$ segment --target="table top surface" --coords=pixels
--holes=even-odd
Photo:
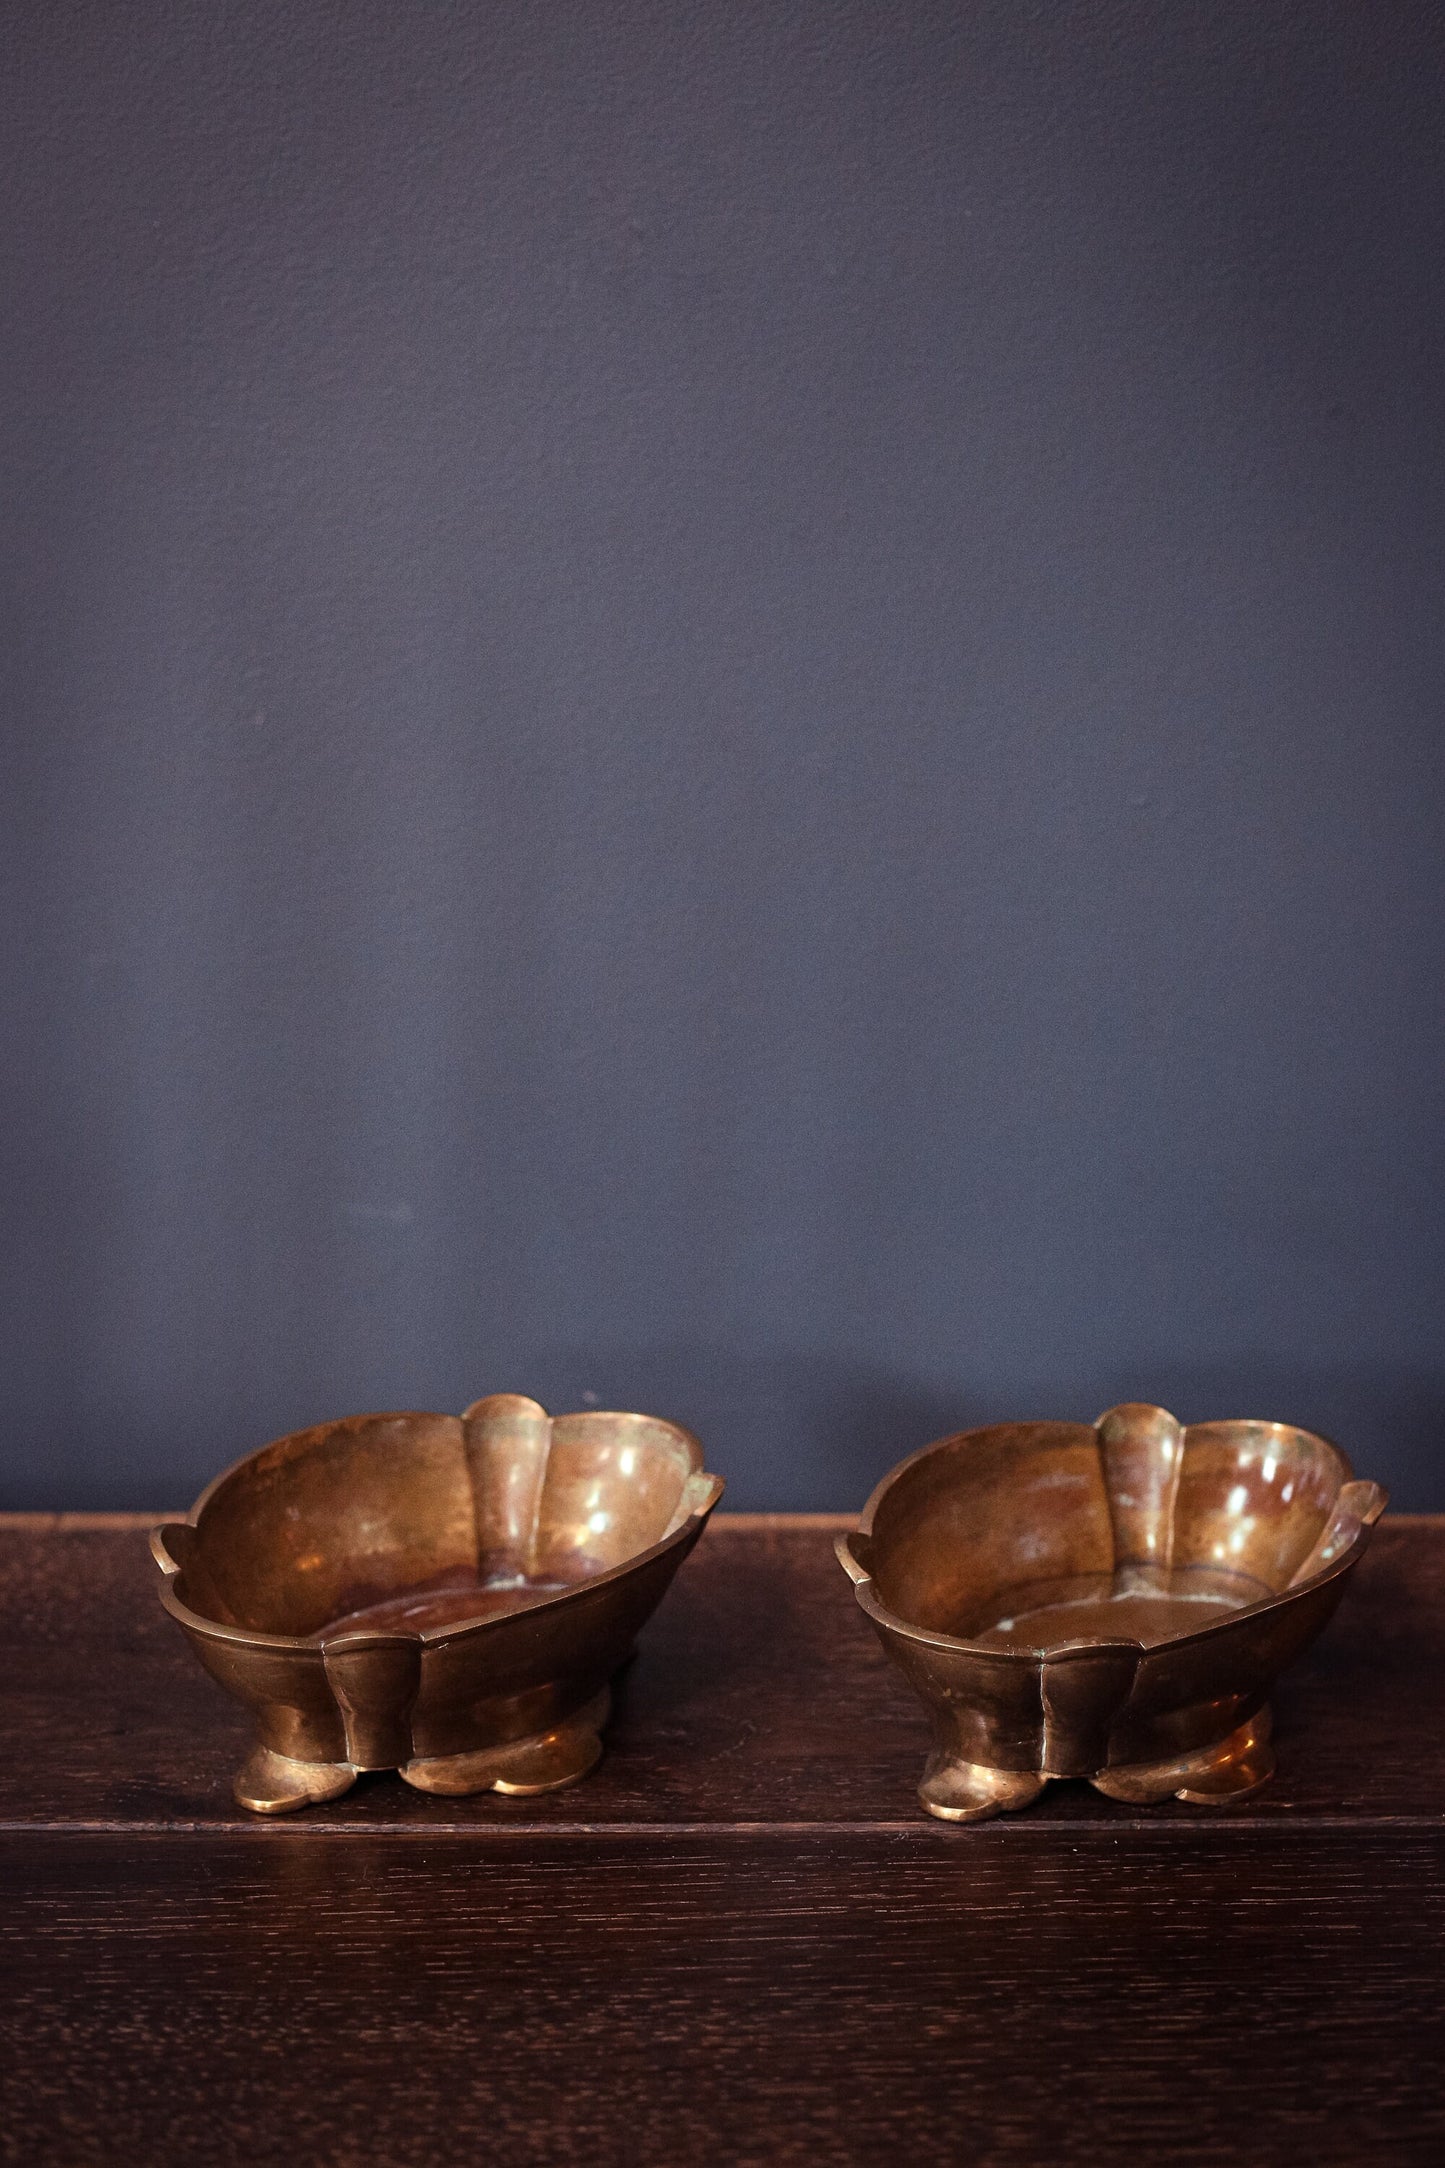
[[[248,1746],[246,1718],[201,1671],[160,1604],[140,1518],[18,1515],[0,1521],[0,1854],[5,1874],[4,2033],[13,2051],[0,2160],[416,2162],[494,2141],[516,2161],[780,2161],[1043,2162],[1434,2161],[1445,2156],[1445,1787],[1445,1520],[1384,1521],[1334,1623],[1275,1695],[1277,1777],[1227,1808],[1130,1807],[1060,1782],[1029,1812],[961,1830],[928,1819],[913,1798],[928,1740],[922,1713],[885,1658],[831,1552],[835,1518],[716,1516],[622,1675],[602,1766],[577,1787],[537,1799],[427,1799],[388,1775],[282,1824],[237,1810],[228,1785]]]
[[[423,1797],[389,1774],[370,1777],[334,1806],[311,1808],[293,1825],[305,1833],[461,1830],[476,1838],[572,1831],[874,1829],[908,1837],[939,1834],[913,1799],[928,1739],[922,1709],[882,1652],[832,1551],[839,1516],[717,1516],[644,1633],[638,1658],[619,1676],[603,1764],[583,1784],[537,1799]],[[15,1516],[0,1519],[0,1639],[10,1658],[0,1695],[0,1722],[27,1747],[0,1760],[0,1828],[256,1831],[256,1820],[231,1802],[230,1780],[250,1744],[247,1717],[202,1671],[158,1601],[143,1517]],[[1328,1633],[1281,1682],[1273,1698],[1279,1773],[1263,1790],[1210,1816],[1238,1825],[1326,1822],[1445,1826],[1437,1753],[1422,1764],[1422,1718],[1445,1689],[1445,1520],[1399,1519],[1382,1524]],[[1111,1802],[1083,1783],[1055,1783],[1027,1814],[1007,1821],[1021,1843],[1054,1826],[1199,1828],[1201,1810],[1172,1803],[1147,1810]]]

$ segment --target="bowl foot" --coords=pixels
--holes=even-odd
[[[1130,1804],[1155,1804],[1172,1797],[1194,1805],[1216,1805],[1243,1797],[1267,1782],[1276,1767],[1270,1739],[1271,1719],[1267,1706],[1222,1742],[1156,1763],[1121,1766],[1101,1771],[1089,1780],[1104,1795]],[[970,1822],[1025,1808],[1037,1799],[1051,1779],[1042,1773],[1013,1771],[961,1761],[936,1752],[930,1758],[917,1796],[930,1814],[953,1822]]]
[[[1135,1804],[1153,1804],[1172,1796],[1189,1804],[1214,1805],[1244,1796],[1267,1782],[1276,1765],[1269,1741],[1271,1722],[1267,1706],[1222,1742],[1179,1757],[1150,1764],[1131,1765],[1102,1771],[1092,1779],[1095,1788],[1109,1797]]]
[[[507,1795],[531,1796],[557,1789],[581,1779],[595,1767],[602,1754],[601,1730],[610,1712],[610,1692],[605,1688],[585,1706],[548,1733],[473,1752],[412,1760],[398,1771],[405,1781],[423,1792],[456,1796],[492,1789]]]
[[[1042,1792],[1050,1779],[1036,1772],[1007,1770],[966,1762],[935,1753],[930,1758],[917,1794],[929,1814],[952,1822],[969,1822],[1028,1807]]]
[[[260,1745],[252,1753],[233,1784],[233,1794],[239,1804],[253,1813],[278,1816],[338,1798],[353,1787],[358,1773],[349,1763],[327,1764],[293,1759]]]

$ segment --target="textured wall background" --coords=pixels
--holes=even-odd
[[[1159,1396],[1186,1415],[1285,1414],[1329,1429],[1407,1505],[1445,1505],[1445,1221],[1442,1217],[1442,538],[1445,534],[1445,15],[1422,0],[1046,0],[428,4],[428,0],[13,0],[4,9],[0,161],[6,1273],[0,1503],[171,1504],[265,1436],[350,1408],[458,1405],[490,1388],[652,1407],[698,1426],[738,1505],[852,1505],[901,1452],[964,1422]]]

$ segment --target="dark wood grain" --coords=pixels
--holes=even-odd
[[[240,1815],[227,1790],[246,1731],[159,1609],[142,1531],[110,1524],[0,1523],[0,2160],[52,2168],[291,2163],[394,2168],[493,2156],[524,2164],[980,2163],[1001,2168],[1097,2168],[1097,2164],[1432,2164],[1445,2156],[1445,1725],[1445,1523],[1386,1522],[1334,1626],[1281,1693],[1277,1782],[1225,1812],[1121,1808],[1080,1785],[1056,1785],[1031,1812],[967,1830],[931,1822],[913,1806],[924,1725],[857,1612],[823,1522],[721,1520],[687,1564],[625,1680],[603,1767],[576,1790],[533,1801],[422,1799],[379,1777],[333,1808],[274,1825]]]
[[[306,1830],[458,1827],[479,1832],[655,1825],[899,1824],[923,1829],[913,1795],[927,1743],[923,1714],[885,1659],[832,1553],[832,1522],[717,1517],[646,1632],[639,1657],[621,1680],[604,1763],[582,1786],[534,1801],[424,1799],[389,1775],[367,1780],[337,1805],[308,1811]],[[142,1527],[0,1525],[0,1731],[26,1748],[0,1758],[0,1825],[255,1827],[230,1800],[229,1782],[247,1747],[246,1718],[201,1671],[159,1603]],[[1272,1784],[1223,1814],[1242,1823],[1361,1816],[1445,1826],[1445,1734],[1438,1718],[1445,1677],[1445,1523],[1385,1521],[1330,1630],[1282,1685],[1275,1702],[1279,1772]],[[1083,1784],[1060,1783],[1008,1827],[1027,1843],[1043,1824],[1160,1822],[1194,1828],[1203,1810],[1173,1804],[1145,1810],[1107,1801]]]
[[[495,2158],[518,2164],[843,2163],[1091,2168],[1117,2161],[1269,2168],[1274,2164],[1436,2163],[1445,2153],[1441,1971],[1445,1867],[1438,1835],[1403,1832],[1364,1845],[1342,1832],[1219,1827],[1182,1847],[1162,1832],[1092,1832],[1021,1846],[998,1826],[943,1836],[923,1855],[866,1832],[835,1839],[565,1838],[493,1849],[459,1836],[312,1841],[295,1830],[242,1846],[219,1836],[7,1840],[0,1844],[8,2076],[0,2156],[11,2162],[404,2167]]]

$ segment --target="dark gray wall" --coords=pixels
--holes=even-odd
[[[35,0],[3,8],[3,504],[6,949],[4,1503],[169,1505],[265,1436],[350,1408],[457,1405],[489,1388],[657,1408],[698,1427],[738,1506],[854,1504],[891,1460],[937,1432],[1003,1412],[1090,1415],[1117,1397],[1161,1397],[1187,1416],[1276,1413],[1328,1428],[1407,1505],[1445,1505],[1441,858],[1445,15],[1398,0],[679,4]]]

